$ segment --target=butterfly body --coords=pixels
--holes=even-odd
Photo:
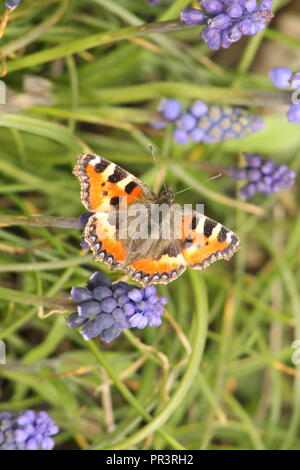
[[[156,283],[168,283],[177,278],[189,266],[195,269],[204,269],[217,259],[229,259],[239,246],[239,241],[236,235],[228,229],[204,215],[191,210],[188,215],[182,215],[180,206],[175,204],[173,188],[168,188],[158,196],[141,181],[117,165],[94,154],[84,154],[79,156],[74,172],[81,182],[81,200],[86,209],[95,213],[89,219],[84,232],[85,240],[93,251],[94,259],[102,261],[112,269],[126,270],[131,278],[144,285]],[[134,214],[140,210],[140,220]],[[132,226],[136,229],[130,233]]]

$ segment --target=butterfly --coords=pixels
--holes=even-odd
[[[193,269],[204,269],[217,260],[224,259],[229,260],[233,254],[239,247],[239,239],[234,233],[219,223],[198,212],[191,211],[186,215],[179,215],[180,219],[176,222],[178,230],[170,229],[169,236],[162,236],[162,232],[167,227],[166,218],[161,217],[157,219],[155,225],[158,235],[154,237],[129,236],[120,223],[120,215],[125,214],[126,222],[134,220],[133,216],[129,214],[140,206],[144,208],[144,221],[153,207],[167,206],[167,216],[174,222],[176,213],[173,207],[174,193],[171,187],[167,189],[158,196],[146,185],[133,175],[116,164],[92,153],[86,153],[79,156],[73,172],[79,179],[81,186],[81,200],[86,209],[93,213],[89,218],[84,230],[84,239],[93,251],[94,259],[102,261],[112,269],[126,270],[130,278],[145,286],[156,283],[168,283],[179,277],[188,266]],[[150,220],[141,225],[148,226]]]

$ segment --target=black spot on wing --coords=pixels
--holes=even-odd
[[[132,181],[128,183],[125,187],[125,191],[127,194],[131,194],[131,192],[139,185],[136,182]]]
[[[189,227],[191,230],[195,230],[198,224],[200,218],[199,215],[194,215],[191,222]]]
[[[215,228],[217,224],[218,223],[210,219],[206,219],[204,225],[204,236],[208,238],[209,237],[210,237],[214,228]]]
[[[239,243],[239,238],[238,240],[237,236],[233,235],[232,238],[230,246],[237,246]]]
[[[110,164],[110,163],[104,160],[101,160],[100,162],[95,165],[95,171],[98,173],[102,173]]]
[[[228,235],[228,230],[224,227],[223,226],[219,233],[217,239],[220,243],[222,243],[226,241],[227,233]]]
[[[112,174],[108,177],[108,181],[112,183],[116,183],[126,178],[127,176],[127,172],[121,168],[117,166],[116,166],[113,174]]]
[[[116,197],[112,197],[110,200],[110,204],[115,207],[118,207],[120,203],[120,197],[118,196],[114,196]]]

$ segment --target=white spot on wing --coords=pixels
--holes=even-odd
[[[214,239],[216,239],[220,232],[222,228],[222,225],[219,223],[217,223],[217,224],[214,228],[212,232],[211,237]]]
[[[111,174],[112,175],[114,173],[116,166],[114,163],[110,163],[106,169],[101,173],[103,179],[107,180]]]
[[[92,160],[91,159],[89,163],[94,166],[99,163],[100,163],[101,159],[100,157],[95,155],[95,156]]]
[[[195,230],[200,234],[202,234],[203,236],[204,230],[204,226],[206,217],[204,215],[200,215],[198,222],[198,223]]]
[[[226,238],[227,243],[231,243],[232,239],[232,233],[230,232],[228,232]]]
[[[118,182],[118,186],[123,190],[125,190],[126,185],[131,182],[135,180],[133,179],[132,175],[128,174],[128,176],[124,179]]]

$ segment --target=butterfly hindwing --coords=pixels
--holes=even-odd
[[[96,213],[90,217],[85,228],[84,236],[85,240],[89,245],[93,252],[94,260],[98,260],[103,262],[108,265],[112,269],[122,269],[122,267],[125,263],[127,254],[121,240],[118,239],[116,225],[111,223],[110,218],[111,213],[105,212]]]
[[[186,268],[186,263],[181,251],[180,240],[157,240],[152,243],[150,250],[144,251],[147,253],[132,262],[128,267],[131,278],[143,284],[144,285],[156,283],[168,283],[180,276]]]
[[[239,239],[234,233],[219,223],[195,211],[193,215],[187,216],[183,222],[185,229],[182,241],[182,253],[188,266],[194,269],[203,269],[207,267],[215,261],[222,259],[229,260],[234,253],[239,247]]]

